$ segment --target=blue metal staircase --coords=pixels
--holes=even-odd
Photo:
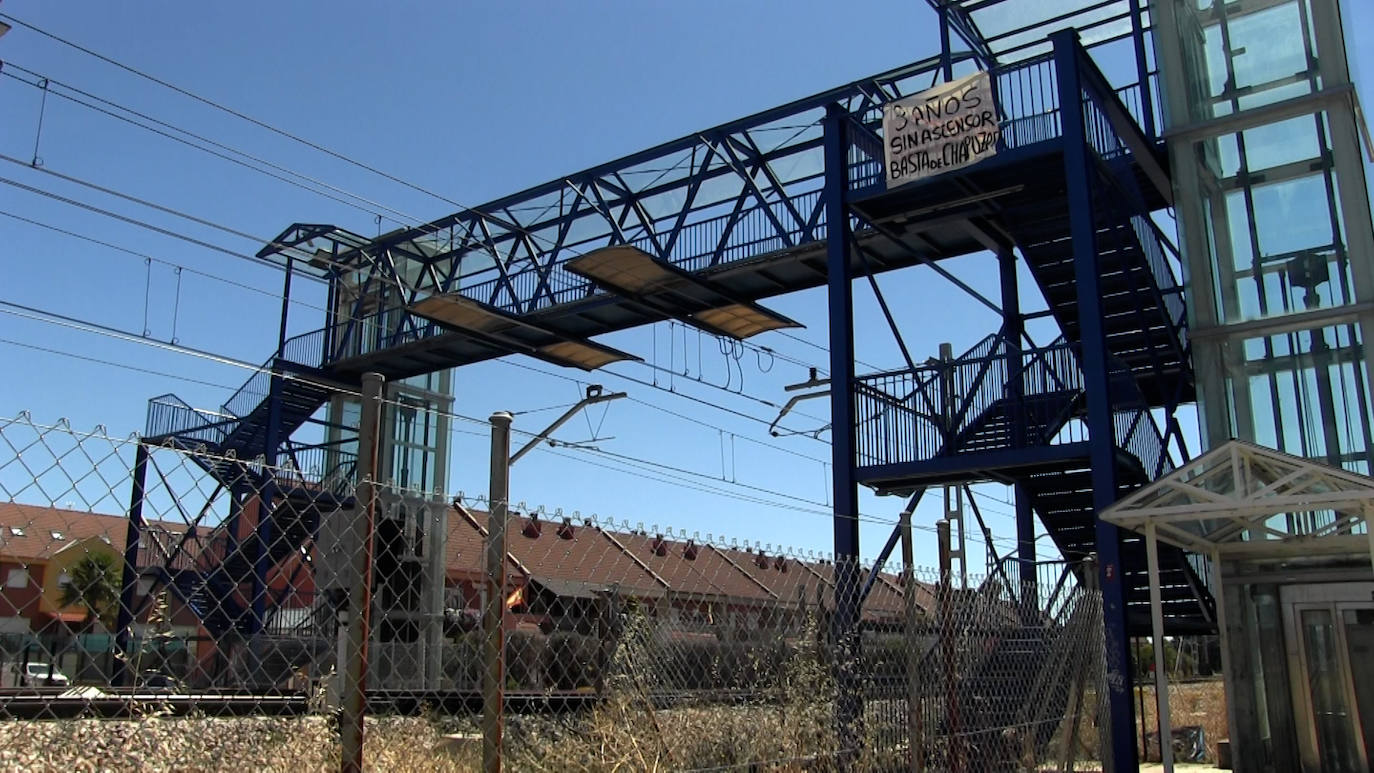
[[[150,399],[145,444],[176,447],[233,496],[258,502],[257,522],[242,530],[236,517],[214,526],[201,526],[199,517],[186,525],[204,536],[176,546],[150,563],[155,577],[193,610],[211,636],[248,635],[263,625],[250,608],[252,594],[271,592],[260,585],[252,591],[256,568],[276,566],[311,545],[319,526],[322,511],[347,506],[356,469],[356,455],[351,449],[325,444],[303,445],[290,439],[332,396],[345,388],[332,381],[324,368],[321,331],[291,339],[231,396],[218,413],[194,408],[172,394]],[[270,519],[271,529],[266,531],[257,526]]]
[[[1126,365],[1135,376],[1140,391],[1149,406],[1174,406],[1195,399],[1182,288],[1165,258],[1165,241],[1154,222],[1146,215],[1132,213],[1119,201],[1110,198],[1097,202],[1103,212],[1097,234],[1099,279],[1105,308],[1110,310],[1103,320],[1108,352]],[[1067,233],[1069,215],[1060,204],[1059,210],[1016,212],[1006,222],[1042,292],[1050,310],[1067,340],[1079,340],[1081,331],[1074,274],[1074,262]]]
[[[856,393],[859,425],[860,478],[883,493],[905,493],[918,485],[996,478],[1024,482],[1043,525],[1067,560],[1077,561],[1096,551],[1095,514],[1085,429],[1086,397],[1077,346],[1061,338],[1045,347],[1016,350],[1006,337],[995,333],[958,358],[917,369],[859,377]],[[1121,359],[1112,358],[1112,382],[1117,472],[1121,496],[1173,470],[1166,445],[1133,369]],[[1181,550],[1161,545],[1161,585],[1169,631],[1178,633],[1208,629],[1212,624],[1212,603],[1198,569]],[[1149,629],[1144,546],[1139,537],[1123,539],[1122,570],[1128,580],[1127,609],[1133,631]]]

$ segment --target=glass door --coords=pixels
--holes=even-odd
[[[1363,583],[1333,584],[1285,587],[1282,591],[1295,715],[1304,770],[1325,773],[1360,773],[1369,770],[1368,755],[1374,729],[1374,596],[1374,585]]]

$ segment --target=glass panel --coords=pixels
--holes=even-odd
[[[1315,733],[1323,773],[1355,773],[1362,770],[1346,687],[1347,676],[1342,667],[1333,615],[1329,609],[1309,609],[1301,611],[1300,627],[1302,632]]]
[[[1187,122],[1205,120],[1307,94],[1320,88],[1310,5],[1307,0],[1294,0],[1268,8],[1252,9],[1241,3],[1221,3],[1175,0],[1189,88]]]
[[[1235,404],[1233,434],[1296,455],[1324,460],[1364,474],[1369,471],[1370,429],[1366,371],[1358,329],[1353,325],[1340,325],[1247,339],[1241,342],[1241,362],[1231,366],[1244,372],[1227,375]]]
[[[1374,608],[1366,609],[1348,609],[1343,611],[1343,620],[1356,701],[1356,707],[1361,726],[1366,758],[1374,745]]]
[[[438,416],[431,402],[406,395],[399,395],[393,409],[391,482],[398,487],[432,491],[436,485],[435,471],[437,466]]]
[[[1331,167],[1325,128],[1329,115],[1316,113],[1196,143],[1195,154],[1206,171],[1199,191],[1207,224],[1215,301],[1221,322],[1238,322],[1354,303],[1351,262],[1345,246],[1340,209],[1336,204],[1337,175]]]

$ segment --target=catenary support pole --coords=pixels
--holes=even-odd
[[[362,380],[362,401],[358,437],[358,483],[355,487],[352,532],[349,543],[353,548],[353,560],[349,575],[350,585],[346,607],[349,617],[347,632],[347,655],[341,700],[342,714],[340,719],[341,769],[344,773],[361,773],[363,766],[364,723],[366,711],[366,689],[372,601],[373,547],[377,498],[378,446],[384,379],[380,374],[366,373]]]
[[[483,614],[484,648],[483,707],[482,719],[483,741],[483,768],[486,773],[499,773],[502,768],[502,747],[505,668],[504,631],[506,568],[506,531],[509,508],[510,433],[513,418],[510,413],[502,411],[490,415],[491,435],[489,510],[485,556],[486,568],[486,590]]]
[[[1166,643],[1164,635],[1156,528],[1154,522],[1146,522],[1145,531],[1154,659],[1157,714],[1157,731],[1159,739],[1161,759],[1165,773],[1172,773],[1174,766],[1172,750],[1172,729],[1169,704],[1166,658]]]

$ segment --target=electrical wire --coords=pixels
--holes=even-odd
[[[7,60],[0,74],[37,89],[43,89],[57,97],[165,138],[329,199],[405,226],[411,226],[421,219],[313,177],[167,122],[16,64]],[[33,82],[10,72],[11,68],[38,80]],[[83,99],[64,93],[61,88],[80,95]],[[258,168],[254,163],[263,165],[274,171]],[[91,105],[85,98],[100,103]],[[195,142],[204,143],[212,147],[205,147]],[[151,126],[139,121],[155,124]]]
[[[464,205],[324,146],[272,125],[109,57],[94,50],[64,38],[1,11],[0,16],[10,22],[88,55],[131,74],[222,112],[334,158],[406,187],[463,209]]]
[[[144,368],[127,364],[78,354],[53,348],[36,345],[4,338],[0,338],[0,343],[21,347],[49,354],[62,356],[120,369],[179,380],[189,383],[225,390],[232,393],[239,388],[218,383],[167,372]]]
[[[602,372],[631,383],[651,388],[731,415],[767,426],[771,424],[770,420],[763,419],[701,398],[628,375],[604,368]],[[494,362],[558,378],[571,380],[577,383],[585,383],[571,377],[543,370],[524,363],[503,359],[499,359]],[[830,442],[805,434],[810,439],[828,446]],[[717,429],[723,428],[707,425]],[[772,445],[768,447],[781,448]]]
[[[155,84],[268,131],[301,144],[314,150],[456,207],[461,211],[474,213],[504,228],[556,248],[556,244],[546,237],[482,209],[471,207],[297,135],[150,74],[8,14],[0,13],[0,17],[61,44],[72,48]],[[818,121],[797,126],[794,138],[817,125]],[[740,175],[749,176],[740,162],[732,161],[731,165]],[[793,126],[759,127],[763,130],[793,129]],[[564,245],[561,250],[575,255],[580,253]],[[493,249],[493,258],[500,259]],[[702,141],[710,144],[703,135]],[[779,144],[785,145],[789,140]]]
[[[223,254],[251,262],[277,270],[282,269],[279,265],[270,261],[179,233],[124,215],[38,188],[1,176],[1,183],[47,198],[97,214],[98,214]],[[304,275],[308,278],[324,281],[310,275]]]
[[[504,219],[471,207],[315,142],[251,116],[102,54],[90,48],[74,42],[0,11],[0,17],[61,44],[72,48],[131,74],[277,135],[298,143],[316,151],[397,184],[451,205],[462,211],[472,212],[492,221],[501,227],[525,234],[525,229]]]
[[[96,238],[0,209],[0,215],[57,233],[111,249],[122,253],[198,276],[269,297],[279,301],[281,297],[281,291],[268,290],[231,279],[222,275],[207,272]],[[327,312],[328,308],[297,298],[291,298],[288,303],[298,307]]]
[[[121,329],[86,320],[0,299],[1,313],[108,337],[127,342],[191,356],[225,365],[247,370],[257,374],[275,375],[285,380],[299,382],[326,389],[338,394],[362,398],[361,391],[349,389],[340,384],[313,379],[291,373],[275,373],[264,367],[208,351],[138,335]]]

